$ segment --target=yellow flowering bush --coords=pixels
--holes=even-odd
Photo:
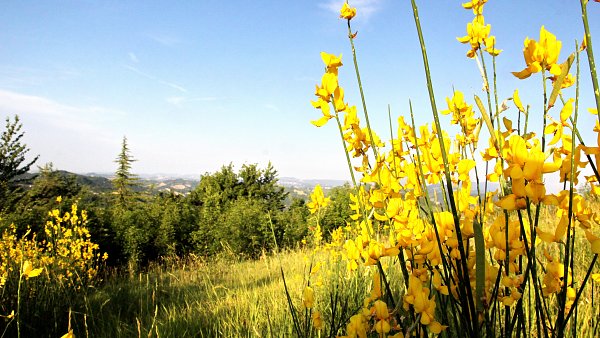
[[[57,208],[48,213],[48,220],[40,233],[36,234],[29,229],[20,237],[15,225],[11,225],[2,231],[0,239],[0,288],[1,294],[0,315],[17,321],[17,333],[20,334],[20,316],[25,323],[35,316],[46,315],[44,311],[54,311],[58,319],[63,320],[63,313],[56,313],[63,306],[70,308],[76,301],[76,295],[98,282],[98,270],[101,263],[107,259],[107,254],[100,255],[98,244],[93,243],[87,226],[87,215],[84,210],[80,211],[74,203],[67,212],[61,213]],[[9,332],[10,321],[4,329]],[[27,307],[19,306],[27,303]],[[60,198],[56,200],[60,203]]]
[[[598,136],[597,146],[586,145],[577,129],[580,55],[587,51],[597,107],[589,110],[596,115],[600,105],[600,98],[585,8],[589,2],[582,0],[582,15],[586,36],[581,46],[560,63],[562,43],[542,26],[539,42],[526,37],[523,50],[525,68],[512,74],[523,81],[537,72],[542,74],[544,103],[541,136],[529,130],[527,125],[534,117],[524,106],[516,89],[511,99],[516,109],[499,102],[495,80],[490,84],[485,62],[491,60],[494,65],[501,52],[484,17],[485,0],[472,0],[461,5],[474,13],[474,18],[467,26],[467,35],[457,40],[471,46],[466,56],[475,60],[483,80],[484,100],[475,95],[471,104],[463,92],[456,90],[446,99],[447,109],[437,111],[416,2],[411,0],[415,22],[421,45],[434,124],[415,126],[411,107],[410,122],[404,117],[399,117],[396,136],[385,142],[371,129],[355,52],[351,21],[358,13],[346,1],[339,14],[348,22],[348,32],[364,116],[364,125],[355,108],[344,101],[344,91],[337,78],[343,64],[341,55],[320,53],[326,70],[315,90],[316,100],[311,102],[323,115],[312,124],[321,128],[334,119],[340,133],[354,189],[349,208],[353,211],[349,224],[336,232],[335,244],[325,245],[331,256],[340,257],[348,268],[330,272],[342,279],[353,275],[369,279],[371,292],[364,296],[363,305],[347,318],[343,328],[330,332],[331,337],[343,333],[347,337],[406,337],[445,333],[449,336],[554,336],[591,334],[585,326],[593,317],[577,317],[577,307],[584,295],[593,292],[594,271],[600,248],[598,233],[600,217],[584,195],[576,190],[584,169],[589,168],[595,174],[586,177],[592,197],[600,192],[600,175],[596,169],[600,159],[600,119],[593,130]],[[318,292],[307,286],[303,299],[304,308],[312,310],[319,307]],[[449,124],[459,126],[454,136],[441,125],[440,114],[450,116]],[[320,328],[334,322],[320,312],[314,321]],[[316,189],[309,207],[316,210],[324,197]],[[545,185],[552,180],[562,183],[562,190],[551,194]],[[394,284],[393,271],[401,272],[402,284]],[[311,336],[297,326],[298,336]],[[517,114],[517,124],[512,121],[511,114]],[[576,76],[569,73],[576,63]],[[573,86],[578,89],[573,93],[567,90]],[[487,135],[486,143],[479,141]]]
[[[49,218],[44,227],[42,236],[35,234],[29,236],[30,230],[26,235],[21,237],[17,236],[16,226],[12,225],[3,231],[0,244],[0,287],[10,278],[12,273],[20,271],[19,266],[24,261],[31,262],[44,271],[43,275],[50,281],[69,287],[79,288],[85,286],[96,277],[98,270],[98,263],[107,259],[107,254],[100,255],[98,245],[92,242],[90,233],[86,226],[87,216],[86,211],[78,211],[77,204],[72,204],[70,212],[61,213],[57,208],[49,212]]]

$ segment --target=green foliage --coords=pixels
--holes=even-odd
[[[13,212],[5,216],[5,226],[13,223],[19,226],[18,230],[21,234],[27,226],[30,226],[36,233],[45,222],[48,211],[56,207],[56,198],[61,196],[65,202],[63,205],[67,206],[76,201],[78,195],[82,192],[82,188],[76,181],[74,176],[57,171],[53,167],[52,163],[49,163],[39,168],[40,172],[33,181],[30,188],[25,192],[20,200],[13,205]]]
[[[26,145],[22,143],[22,139],[25,133],[21,131],[22,125],[17,114],[12,123],[10,117],[6,117],[6,125],[0,137],[0,212],[8,210],[18,199],[19,195],[18,183],[21,175],[27,173],[32,165],[36,162],[39,156],[37,156],[27,163],[25,157],[29,150]]]
[[[331,202],[324,210],[320,219],[320,223],[325,241],[330,239],[331,232],[340,227],[346,226],[347,223],[350,219],[350,214],[351,210],[347,206],[351,204],[350,195],[354,190],[347,183],[342,186],[332,188],[327,195],[331,198]]]
[[[306,206],[306,200],[299,198],[293,198],[290,206],[283,212],[279,214],[279,217],[277,222],[280,226],[276,229],[275,234],[279,246],[287,248],[293,248],[296,246],[307,236],[308,232],[307,220],[310,214],[308,209]]]
[[[259,169],[256,164],[242,166],[240,173],[235,173],[231,164],[222,168],[219,172],[203,175],[198,186],[189,197],[189,202],[198,208],[198,220],[197,229],[191,233],[199,255],[214,255],[225,247],[230,248],[233,252],[246,255],[250,257],[256,257],[264,250],[269,250],[273,244],[273,240],[270,221],[278,233],[282,233],[278,215],[284,210],[284,201],[287,195],[283,188],[277,185],[277,173],[270,163],[265,169]]]
[[[131,173],[131,164],[134,160],[130,154],[126,138],[124,137],[120,154],[115,161],[118,165],[112,185],[114,190],[109,191],[93,189],[84,185],[86,181],[77,175],[57,170],[50,163],[42,167],[19,201],[15,202],[11,211],[3,214],[0,227],[5,227],[13,223],[19,225],[18,232],[22,234],[29,225],[33,234],[39,233],[49,209],[56,207],[56,199],[60,196],[66,205],[77,203],[83,209],[87,210],[90,223],[90,233],[103,252],[107,252],[109,256],[108,265],[128,265],[132,271],[151,262],[165,257],[178,256],[194,253],[204,256],[213,256],[227,250],[231,253],[252,259],[273,248],[275,239],[281,247],[294,247],[306,236],[308,211],[303,200],[297,199],[286,209],[285,204],[288,194],[278,183],[277,172],[270,163],[264,168],[260,168],[255,164],[243,165],[237,173],[232,164],[222,167],[220,171],[202,176],[199,185],[187,196],[169,193],[150,194],[137,184],[137,177]],[[10,134],[18,134],[17,143],[22,135],[18,120],[11,124]]]
[[[113,183],[117,197],[117,204],[121,206],[125,206],[133,195],[133,189],[137,181],[137,177],[131,173],[131,164],[135,161],[132,157],[129,150],[126,137],[123,138],[121,151],[115,161],[118,165]]]

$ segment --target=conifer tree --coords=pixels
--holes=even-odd
[[[37,160],[39,156],[34,157],[31,161],[27,162],[25,157],[29,150],[26,145],[22,143],[22,138],[25,133],[21,131],[22,125],[17,114],[12,122],[9,116],[6,119],[6,126],[0,137],[0,211],[4,210],[13,202],[17,199],[16,195],[18,188],[17,184],[20,180],[20,176],[28,172],[30,168]]]
[[[117,203],[121,206],[125,206],[133,195],[133,189],[137,182],[138,177],[131,173],[131,165],[136,160],[132,158],[127,142],[127,138],[124,136],[123,138],[121,151],[115,161],[118,165],[113,183],[117,197]]]

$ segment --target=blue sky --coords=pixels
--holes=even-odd
[[[342,1],[228,1],[207,0],[178,2],[150,1],[6,1],[0,13],[0,117],[20,114],[31,154],[41,154],[39,165],[52,161],[56,168],[77,172],[113,172],[122,137],[126,134],[132,154],[137,160],[132,169],[138,173],[200,174],[217,170],[224,164],[265,163],[271,161],[283,177],[348,179],[348,175],[338,133],[333,123],[317,129],[308,122],[321,114],[309,104],[323,71],[320,51],[343,55],[345,66],[340,69],[340,83],[346,90],[346,99],[355,106],[359,103],[345,21],[337,18]],[[391,106],[393,119],[408,112],[408,99],[412,99],[418,124],[432,121],[410,1],[364,0],[349,2],[359,10],[352,27],[359,32],[355,40],[369,111],[376,132],[388,136],[387,105]],[[504,50],[497,62],[500,100],[508,98],[517,87],[524,102],[532,105],[531,125],[541,124],[540,74],[520,82],[509,73],[523,69],[522,47],[525,36],[538,39],[542,24],[563,41],[562,62],[583,34],[578,0],[528,1],[490,0],[485,8],[486,22],[491,23],[498,47]],[[432,69],[438,107],[443,108],[454,87],[470,98],[475,94],[483,96],[480,77],[475,62],[465,57],[468,47],[457,42],[456,37],[465,35],[466,23],[472,20],[472,12],[460,8],[461,1],[418,1]],[[600,4],[592,2],[588,5],[593,40],[600,48]],[[586,63],[582,63],[581,109],[593,106]],[[595,119],[583,111],[581,122],[591,126]],[[586,137],[591,143],[595,138],[589,131]]]

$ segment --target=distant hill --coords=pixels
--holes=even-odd
[[[72,173],[65,171],[59,171],[59,173],[66,175],[72,175],[76,177],[76,182],[80,185],[89,187],[92,191],[97,192],[107,192],[112,190],[113,186],[111,180],[107,178],[102,176],[86,175]]]
[[[191,175],[184,175],[180,176],[164,174],[138,175],[139,181],[138,191],[167,192],[171,192],[177,194],[186,195],[192,191],[199,183],[199,179]],[[308,199],[315,186],[319,183],[325,192],[333,188],[344,185],[348,181],[329,179],[301,179],[290,177],[280,177],[278,183],[289,193],[288,204],[293,197]],[[91,191],[99,193],[111,192],[113,189],[112,181],[114,174],[110,173],[91,173],[79,174],[61,170],[56,171],[61,175],[68,176],[73,176],[78,184],[88,187]],[[28,173],[21,176],[22,182],[22,186],[26,189],[30,186],[37,173]],[[433,200],[434,193],[437,194],[438,198],[442,198],[442,191],[439,184],[432,184],[427,187],[430,196]],[[473,182],[471,195],[476,196],[477,194],[476,184]],[[497,189],[498,185],[493,183],[488,187],[488,191]]]
[[[138,190],[141,191],[168,192],[185,195],[192,191],[199,183],[199,179],[195,179],[190,176],[178,177],[161,174],[154,174],[150,175],[138,175]],[[88,177],[101,178],[108,181],[111,186],[109,190],[113,188],[111,182],[115,175],[111,173],[88,173],[79,175],[79,176]],[[90,182],[92,187],[95,187],[95,182]]]

